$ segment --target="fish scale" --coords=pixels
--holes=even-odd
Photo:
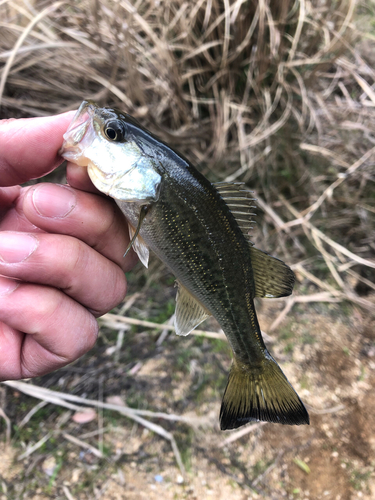
[[[220,412],[221,430],[233,429],[253,420],[262,420],[284,424],[309,424],[309,418],[304,405],[267,349],[263,341],[254,306],[254,297],[281,297],[292,293],[294,274],[283,262],[252,246],[249,240],[250,218],[253,207],[251,195],[241,183],[220,183],[213,185],[181,155],[142,127],[130,115],[108,108],[100,108],[95,103],[84,101],[65,134],[61,154],[66,158],[82,166],[87,166],[89,175],[96,188],[114,199],[128,220],[132,246],[147,266],[149,246],[177,277],[178,287],[175,319],[176,333],[186,335],[210,315],[216,318],[228,339],[234,354]]]

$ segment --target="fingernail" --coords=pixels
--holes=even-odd
[[[33,189],[32,199],[34,207],[39,214],[44,217],[57,218],[62,218],[68,215],[74,208],[77,202],[76,196],[73,190],[65,186],[53,184],[43,184]]]
[[[29,257],[34,252],[38,245],[38,240],[34,236],[23,233],[21,233],[2,231],[4,232],[0,232],[0,260],[6,263],[18,263],[23,261]]]
[[[8,295],[14,291],[19,285],[19,283],[13,280],[0,276],[0,296],[3,296]]]

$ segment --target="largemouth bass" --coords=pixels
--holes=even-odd
[[[93,184],[102,192],[114,199],[128,220],[132,246],[147,267],[150,247],[176,276],[178,283],[175,319],[176,334],[186,336],[210,315],[215,317],[227,337],[233,352],[233,361],[220,410],[220,425],[222,430],[237,428],[252,420],[260,420],[284,424],[309,424],[309,416],[301,400],[264,344],[254,305],[254,297],[279,297],[291,295],[294,283],[294,274],[286,264],[254,247],[249,239],[250,217],[253,208],[251,194],[242,183],[211,183],[181,155],[141,126],[134,118],[117,110],[99,107],[93,102],[83,101],[64,136],[64,142],[60,152],[64,158],[87,168]]]

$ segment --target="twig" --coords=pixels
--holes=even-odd
[[[368,287],[373,289],[374,291],[375,289],[375,283],[374,283],[360,275],[354,271],[350,269],[345,269],[346,272],[350,275],[357,279],[359,281],[367,285]],[[340,271],[340,266],[339,269]]]
[[[278,214],[258,195],[254,193],[256,197],[256,202],[259,207],[266,213],[267,213],[273,222],[277,231],[281,231],[282,230],[286,232],[292,239],[298,249],[304,254],[304,249],[299,241],[292,233],[288,224],[284,222]]]
[[[375,151],[375,146],[369,150],[360,158],[352,165],[350,166],[345,162],[341,162],[341,165],[346,167],[347,171],[344,173],[339,175],[338,179],[325,189],[322,194],[315,203],[301,213],[302,217],[307,220],[310,219],[326,198],[332,196],[333,191],[345,180],[354,172],[361,166],[373,155]],[[333,156],[337,162],[340,162],[332,152],[328,150],[307,144],[301,144],[300,148],[304,150],[324,152],[324,156]]]
[[[338,273],[332,261],[332,257],[324,248],[321,240],[317,237],[316,233],[312,232],[312,237],[316,247],[322,255],[325,262],[332,275],[341,289],[345,289],[345,284]]]
[[[99,318],[100,321],[103,320],[103,323],[111,328],[115,329],[119,329],[123,328],[122,323],[143,326],[148,328],[157,329],[161,329],[164,331],[175,331],[175,327],[173,324],[169,324],[169,322],[161,324],[118,315],[110,313],[108,313]],[[202,337],[217,339],[221,340],[226,341],[228,340],[225,334],[220,332],[215,332],[198,330],[194,330],[188,335],[204,336]],[[274,342],[274,339],[262,330],[261,332],[264,339],[268,342]]]
[[[341,404],[330,408],[324,409],[318,410],[320,409],[316,409],[307,404],[306,405],[307,409],[312,413],[319,415],[334,413],[336,413],[345,409],[345,405]]]
[[[80,435],[79,439],[86,439],[92,437],[94,437],[101,433],[103,433],[112,429],[111,425],[103,428],[94,430],[95,431],[88,432],[81,435]]]
[[[306,220],[302,217],[298,213],[286,199],[281,195],[279,195],[279,198],[292,214],[298,218],[298,224],[301,224],[305,226],[318,237],[324,241],[334,249],[360,264],[362,264],[368,267],[375,268],[375,262],[365,259],[354,254],[344,247],[333,240],[327,236],[322,232],[315,227],[312,223]]]
[[[122,317],[126,311],[131,308],[136,301],[137,300],[141,297],[142,297],[142,293],[138,292],[135,293],[128,297],[122,306],[119,312],[119,313]]]
[[[28,457],[37,450],[45,443],[50,439],[53,433],[49,432],[41,439],[38,442],[31,446],[27,448],[27,449],[24,453],[17,457],[17,460],[20,461]]]
[[[330,285],[328,283],[324,282],[305,269],[300,263],[296,265],[291,267],[296,270],[297,270],[312,282],[331,293],[332,297],[339,299],[338,301],[344,300],[348,300],[358,304],[372,312],[374,312],[374,304],[370,301],[357,296],[350,292],[345,292],[345,293],[335,289]]]
[[[98,408],[98,428],[99,432],[98,437],[98,447],[102,455],[104,447],[103,436],[103,432],[102,430],[104,426],[103,424],[104,420],[104,412],[102,408]],[[102,374],[99,378],[99,394],[98,394],[100,403],[101,402],[103,402],[103,376]]]
[[[306,1],[302,0],[299,3],[299,13],[297,26],[295,32],[293,39],[292,45],[289,51],[288,60],[289,61],[293,61],[295,56],[296,51],[299,43],[303,27],[305,23],[306,9],[305,2]]]
[[[286,300],[286,304],[284,308],[270,326],[269,331],[274,331],[287,315],[292,308],[295,303],[295,297],[291,297]]]
[[[156,342],[156,345],[159,346],[163,343],[168,334],[169,330],[167,329],[163,329],[161,333]],[[168,325],[173,325],[174,323],[175,314],[173,314],[169,319],[167,322]]]
[[[99,318],[100,321],[105,321],[108,319],[111,323],[112,326],[114,322],[124,323],[134,325],[144,326],[148,328],[154,328],[164,330],[175,331],[174,325],[166,324],[161,324],[153,322],[131,318],[123,316],[119,316],[111,313],[108,313]],[[204,337],[217,339],[226,340],[224,333],[198,330],[194,330],[189,334],[192,335],[204,336]]]
[[[68,488],[64,484],[63,489],[63,491],[65,495],[68,500],[74,500],[74,498],[71,494]]]
[[[290,231],[289,227],[286,227],[284,222],[280,217],[260,196],[255,193],[257,205],[266,213],[270,216],[274,223],[276,228],[279,229],[284,229],[289,235]]]
[[[73,48],[77,48],[80,46],[73,42],[68,42],[61,41],[57,42],[51,42],[25,46],[18,49],[17,54],[22,54],[34,51],[47,49],[60,48],[64,48],[68,49]],[[0,59],[7,59],[13,54],[14,48],[13,50],[0,53]]]
[[[251,484],[252,487],[255,487],[259,482],[263,480],[266,475],[273,469],[276,467],[280,458],[284,452],[284,450],[280,450],[276,458],[272,464],[270,464],[264,472],[258,476],[256,478]]]
[[[100,450],[86,442],[71,435],[66,433],[62,433],[62,435],[65,439],[82,448],[91,451],[95,456],[99,458],[103,458],[103,454]]]
[[[124,338],[125,328],[123,328],[119,330],[116,343],[114,354],[114,362],[118,364],[119,360],[121,350],[123,343]]]
[[[11,422],[8,416],[7,416],[2,408],[0,408],[0,417],[1,417],[5,420],[6,428],[6,444],[9,445],[11,437]]]
[[[276,329],[290,311],[295,303],[321,302],[325,302],[336,303],[341,301],[343,299],[336,297],[334,297],[331,292],[321,292],[315,294],[299,296],[293,296],[286,299],[286,304],[283,310],[279,314],[269,328],[269,331],[272,331]]]
[[[220,448],[227,446],[227,445],[232,443],[237,440],[251,432],[252,432],[264,425],[268,423],[266,422],[258,422],[258,423],[248,426],[244,427],[238,431],[231,433],[231,435],[222,442],[219,445]]]
[[[69,400],[93,407],[106,409],[116,411],[133,420],[170,441],[178,465],[183,476],[185,471],[179,451],[173,435],[159,425],[148,421],[141,417],[141,414],[156,418],[164,418],[170,420],[174,420],[183,421],[191,424],[192,420],[185,417],[181,417],[160,413],[154,413],[149,411],[132,409],[125,406],[115,405],[94,400],[90,400],[69,394],[61,393],[23,382],[19,381],[7,381],[2,383],[8,386],[16,389],[28,395],[79,411],[85,411],[82,407],[77,406],[67,402]]]
[[[48,404],[48,401],[41,401],[32,408],[19,423],[17,428],[21,428],[25,426],[30,420],[35,413],[36,413],[42,408]]]
[[[119,405],[97,401],[98,400],[87,399],[74,395],[55,391],[31,384],[20,381],[4,381],[3,384],[13,388],[31,396],[40,399],[81,412],[90,409],[67,402],[72,401],[86,405],[91,407],[117,411],[132,419],[135,416],[140,415],[153,418],[160,418],[172,421],[179,421],[193,425],[198,419],[192,419],[189,417],[180,416],[161,412],[154,412],[147,410],[141,410],[128,407],[124,405]]]

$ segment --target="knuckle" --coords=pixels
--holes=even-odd
[[[81,325],[81,327],[77,333],[76,339],[76,343],[71,353],[71,357],[70,361],[73,361],[92,349],[96,342],[98,337],[99,330],[99,326],[97,322],[95,317],[89,312],[91,311],[86,311],[85,318]]]
[[[74,294],[79,286],[82,276],[86,276],[89,268],[90,252],[90,248],[86,246],[80,241],[74,238],[69,238],[68,243],[64,248],[62,252],[62,257],[64,261],[57,271],[59,275],[60,288],[69,295]]]
[[[106,208],[102,214],[102,216],[99,220],[95,232],[95,243],[94,248],[99,249],[104,249],[113,238],[113,235],[118,232],[118,219],[116,215],[116,206],[110,202],[107,201]]]
[[[41,331],[45,330],[46,326],[53,324],[59,310],[63,305],[64,296],[56,289],[50,288],[48,291],[48,297],[43,289],[39,295],[39,300],[33,300],[33,313],[29,321],[29,331],[33,333],[38,333]]]
[[[127,282],[124,274],[121,269],[113,264],[113,272],[107,274],[106,283],[102,288],[101,293],[97,295],[96,305],[92,304],[92,307],[89,309],[95,317],[99,317],[112,309],[122,301],[126,295],[127,291]]]
[[[86,348],[85,352],[91,350],[94,346],[97,340],[99,331],[99,326],[95,318],[95,317],[90,314],[90,323],[88,326],[87,333]]]
[[[51,285],[56,287],[66,295],[75,300],[82,305],[96,317],[105,313],[121,302],[125,297],[127,290],[126,276],[120,266],[83,242],[73,237],[64,237],[64,246],[60,245],[58,256],[54,257],[53,277],[50,281]],[[50,248],[51,252],[55,250]]]

